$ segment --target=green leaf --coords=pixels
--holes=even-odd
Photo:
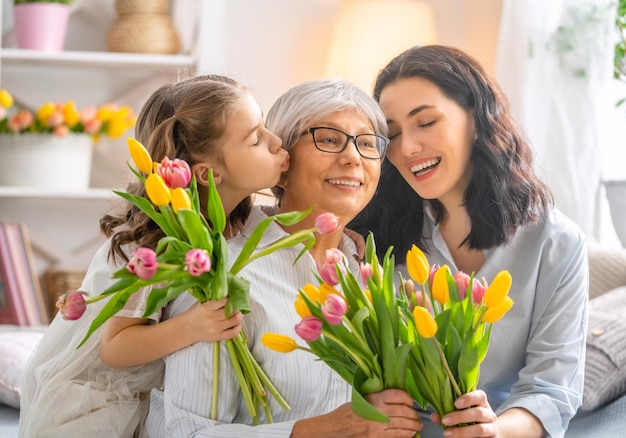
[[[174,236],[180,238],[175,227],[166,216],[158,212],[150,201],[145,198],[124,192],[114,190],[113,192],[130,202],[152,219],[163,231],[167,235]]]
[[[147,317],[166,305],[175,298],[189,289],[189,284],[182,284],[176,285],[171,282],[161,288],[156,288],[151,291],[146,302],[146,308],[143,316]]]
[[[360,369],[355,372],[352,384],[352,402],[351,400],[352,409],[360,416],[371,421],[385,422],[390,422],[390,419],[371,404],[362,396],[359,390],[367,379],[367,376]]]
[[[312,211],[312,207],[302,212],[292,212],[270,216],[262,220],[253,231],[248,238],[237,258],[230,269],[233,274],[237,273],[252,260],[259,257],[252,258],[252,255],[258,246],[267,228],[274,221],[278,221],[281,225],[290,226],[299,222],[307,216]],[[303,233],[298,231],[275,242],[262,252],[268,254],[282,248],[294,246],[306,240],[314,239],[314,235],[310,232]]]
[[[214,244],[214,257],[215,261],[214,266],[215,279],[212,286],[213,286],[211,291],[209,291],[209,299],[214,300],[219,300],[226,297],[228,294],[228,273],[226,264],[228,260],[228,252],[226,239],[224,237],[221,233],[216,233]]]
[[[226,225],[226,217],[222,202],[216,188],[213,176],[213,169],[210,169],[208,178],[209,182],[209,189],[207,207],[209,218],[213,226],[214,231],[216,231],[220,234],[224,232]]]
[[[228,298],[226,306],[226,314],[231,315],[234,311],[239,311],[245,314],[249,313],[251,309],[249,298],[249,291],[250,283],[246,280],[228,273],[227,275],[228,281]]]
[[[187,240],[192,247],[195,248],[206,249],[211,256],[213,250],[213,243],[207,229],[197,213],[192,210],[180,209],[177,214],[178,219],[187,236]]]
[[[128,297],[134,293],[136,289],[133,288],[121,291],[112,296],[100,312],[92,322],[85,336],[76,348],[80,348],[87,340],[91,335],[95,331],[111,317],[121,310],[128,299]]]

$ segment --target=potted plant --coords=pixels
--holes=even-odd
[[[69,5],[74,0],[14,0],[14,15],[17,44],[19,48],[47,51],[62,51],[64,47],[69,14]]]
[[[129,107],[108,103],[99,107],[91,106],[79,110],[73,101],[62,103],[46,102],[34,113],[27,109],[16,108],[10,93],[0,88],[0,185],[65,190],[83,190],[89,187],[93,143],[102,137],[119,138],[129,129],[134,126],[136,119],[135,115]]]

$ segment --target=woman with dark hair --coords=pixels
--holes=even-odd
[[[480,390],[465,395],[456,401],[457,410],[439,418],[435,413],[432,421],[449,426],[466,425],[447,429],[444,436],[539,437],[544,436],[561,437],[582,401],[588,286],[587,254],[584,236],[577,226],[554,207],[550,189],[534,174],[531,148],[511,116],[506,98],[476,60],[456,48],[435,45],[411,48],[393,59],[377,76],[374,93],[387,118],[390,142],[377,193],[371,203],[348,227],[364,234],[373,232],[380,251],[393,245],[396,257],[402,261],[413,242],[424,250],[431,264],[449,265],[452,271],[474,272],[477,278],[492,278],[501,269],[509,270],[513,279],[510,296],[516,303],[492,332],[489,351],[481,367]],[[422,437],[438,436],[432,424],[426,424]]]

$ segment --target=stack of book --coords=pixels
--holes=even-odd
[[[37,271],[35,266],[29,237],[26,226],[20,223],[0,222],[0,324],[31,325],[44,325],[49,323],[49,317],[44,297],[41,288]]]

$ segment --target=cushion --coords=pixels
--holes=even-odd
[[[591,244],[589,245],[589,275],[590,289],[589,294],[591,300],[609,291],[622,286],[626,286],[626,249],[620,248],[607,248]]]
[[[20,390],[19,385],[21,376],[28,360],[36,345],[44,334],[45,327],[26,327],[2,325],[0,328],[0,403],[19,408],[19,400]]]
[[[589,310],[589,322],[587,338],[585,370],[585,379],[582,410],[591,411],[607,404],[626,392],[626,328],[626,287],[620,287],[590,301]]]

